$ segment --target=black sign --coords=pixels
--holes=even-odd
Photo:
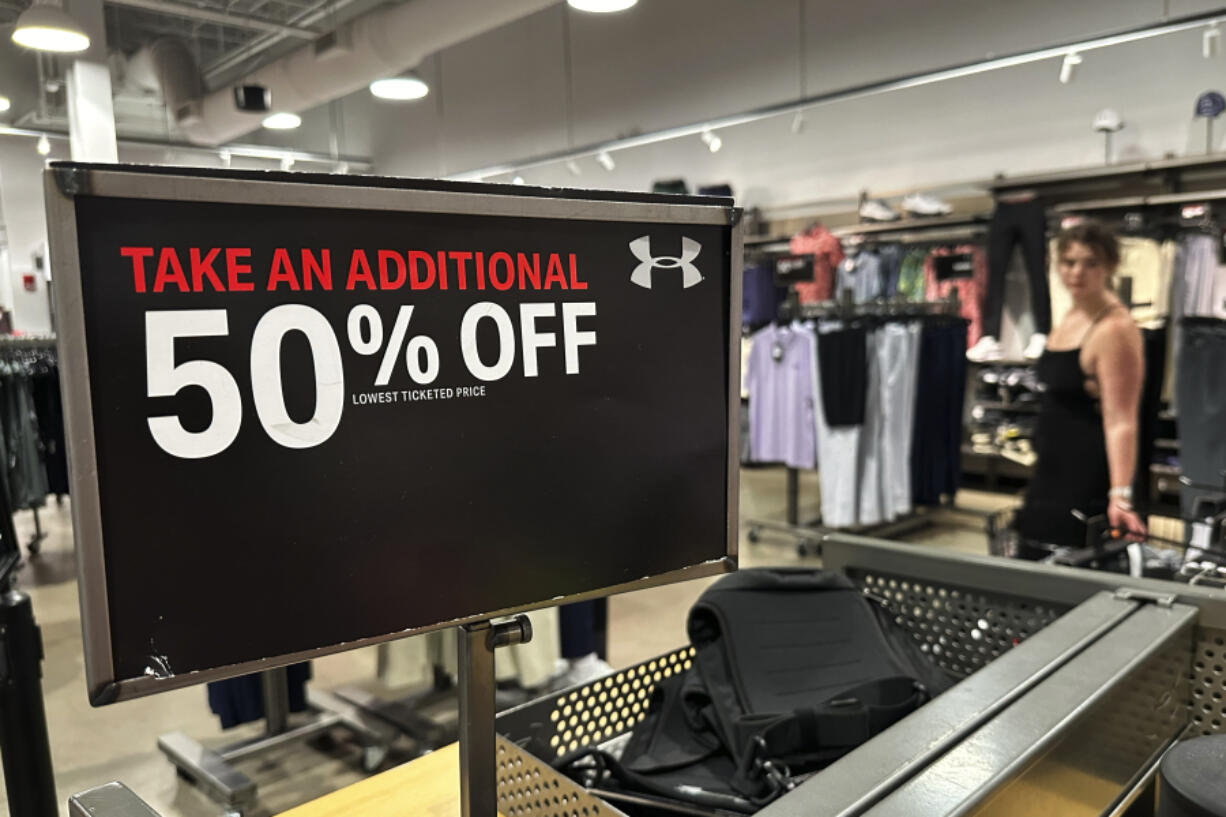
[[[933,257],[933,267],[936,280],[941,282],[974,277],[974,255],[970,253],[952,253],[943,255],[938,254]]]
[[[730,458],[732,251],[731,209],[722,200],[574,201],[583,194],[509,195],[509,189],[404,190],[254,173],[197,178],[69,166],[49,171],[52,222],[65,225],[53,244],[82,574],[89,679],[96,702],[150,692],[490,614],[551,604],[567,597],[727,570],[734,552],[734,473]]]
[[[774,277],[777,284],[784,286],[790,283],[812,281],[814,273],[815,256],[811,254],[788,254],[774,257]]]

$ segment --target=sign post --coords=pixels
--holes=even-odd
[[[732,570],[736,561],[737,447],[741,230],[731,200],[367,178],[57,163],[46,172],[89,692],[95,705],[257,671],[447,626],[464,626],[469,775],[492,780],[471,729],[493,729],[488,667],[494,646],[528,636],[519,626],[488,625],[497,616]]]

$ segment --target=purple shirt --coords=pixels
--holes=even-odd
[[[754,335],[747,367],[746,383],[749,391],[750,427],[750,453],[752,460],[760,462],[782,462],[793,468],[812,469],[816,468],[814,367],[815,341],[812,332],[794,323],[789,327],[767,326]]]

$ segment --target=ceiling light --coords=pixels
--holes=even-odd
[[[301,117],[294,113],[286,112],[278,112],[265,117],[262,122],[264,128],[276,130],[286,130],[298,128],[301,124]]]
[[[67,15],[56,0],[36,0],[17,19],[12,36],[12,41],[26,48],[42,51],[65,53],[74,53],[86,50],[90,45],[90,39],[82,27]]]
[[[570,159],[565,164],[566,168],[572,175],[577,176],[582,175],[582,169],[574,159]]]
[[[1221,30],[1215,20],[1203,33],[1202,42],[1202,54],[1205,59],[1210,59],[1216,54],[1220,46],[1221,34]]]
[[[51,150],[51,146],[48,138],[45,134],[40,136],[36,144],[36,150],[40,155],[45,156],[49,154]]]
[[[335,174],[346,175],[350,173],[350,167],[349,163],[345,161],[341,161],[336,166],[334,172]]]
[[[597,162],[607,171],[611,172],[615,169],[616,164],[612,156],[606,151],[602,151],[596,155]]]
[[[718,152],[722,146],[722,138],[710,130],[704,130],[701,135],[701,139],[712,153]]]
[[[232,153],[228,150],[223,149],[218,152],[218,157],[221,162],[223,167],[228,168],[232,167]]]
[[[795,114],[791,123],[791,132],[798,135],[802,133],[804,129],[805,123],[803,112],[798,110]]]
[[[283,172],[287,172],[291,170],[295,163],[295,158],[288,156],[286,156],[281,158],[280,167]]]
[[[1059,80],[1062,84],[1068,84],[1072,81],[1076,67],[1082,64],[1083,59],[1077,52],[1069,52],[1065,56],[1060,69]]]
[[[429,93],[429,86],[413,72],[409,72],[400,76],[376,79],[370,83],[369,90],[376,98],[392,101],[407,101],[421,99]]]
[[[11,102],[9,98],[0,94],[0,112],[8,111],[11,107]]]
[[[637,0],[568,0],[568,4],[573,8],[580,11],[599,13],[608,13],[626,10],[636,5]]]

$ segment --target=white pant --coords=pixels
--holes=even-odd
[[[882,409],[880,454],[882,494],[882,516],[884,520],[891,520],[912,511],[911,471],[910,464],[916,392],[920,327],[918,323],[888,324],[878,333],[877,348],[880,376],[880,404]]]

